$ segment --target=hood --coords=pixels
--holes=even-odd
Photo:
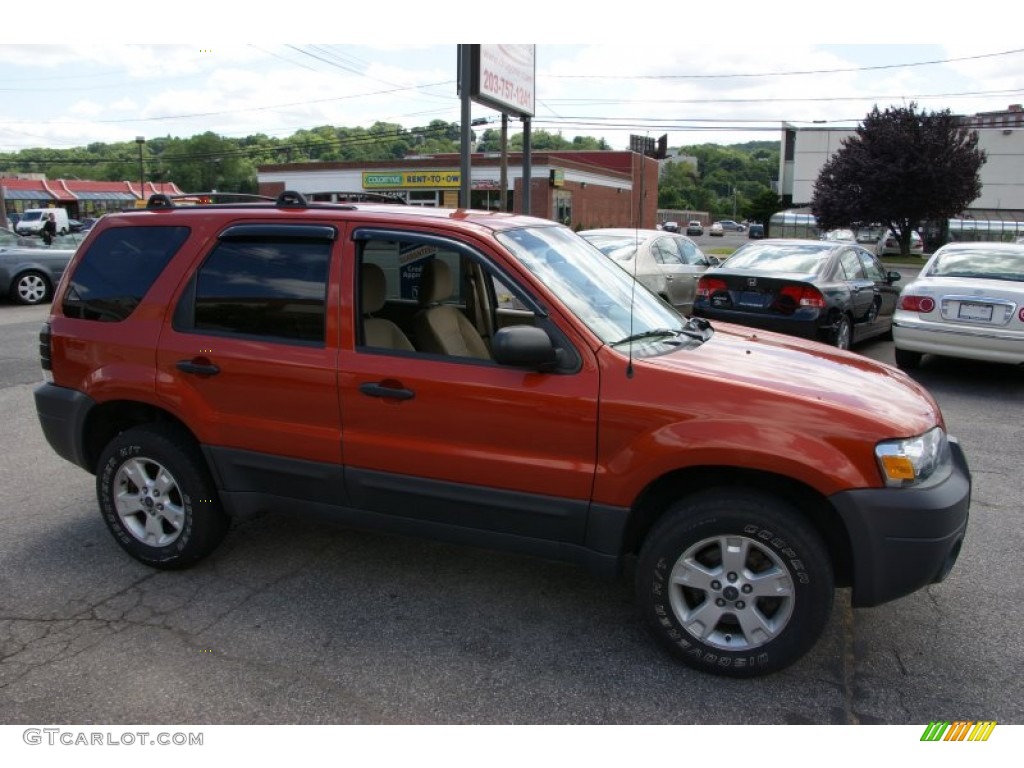
[[[910,377],[896,368],[853,353],[798,338],[716,321],[712,337],[701,346],[642,360],[641,365],[703,377],[719,396],[732,398],[740,411],[752,400],[763,403],[784,394],[794,403],[803,401],[812,406],[816,421],[823,406],[849,425],[860,423],[885,426],[893,438],[919,434],[942,422],[941,412],[930,393]],[[789,409],[788,415],[793,418],[800,409]]]

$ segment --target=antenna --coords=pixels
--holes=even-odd
[[[642,220],[643,201],[645,193],[645,170],[642,162],[644,155],[640,155],[641,159],[641,166],[640,193],[637,205],[635,227],[635,247],[633,259],[632,281],[630,301],[629,322],[629,337],[634,334],[634,318],[639,242],[639,231]],[[630,380],[634,376],[633,359],[633,343],[632,340],[629,344],[628,359],[626,375]],[[631,167],[635,165],[635,159],[631,159]]]

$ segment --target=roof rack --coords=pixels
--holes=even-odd
[[[146,206],[147,209],[175,207],[182,204],[187,205],[206,205],[222,203],[257,202],[271,202],[275,199],[269,196],[244,193],[231,193],[215,192],[189,193],[170,195],[160,193],[151,195],[148,199]]]
[[[276,198],[264,195],[240,193],[211,192],[174,194],[152,194],[145,205],[147,209],[163,209],[184,206],[226,205],[250,203],[274,203],[277,207],[288,208],[307,208],[312,203],[338,203],[342,204],[363,202],[407,205],[406,201],[399,196],[382,193],[355,191],[342,191],[318,192],[305,194],[297,191],[287,190],[280,193]]]

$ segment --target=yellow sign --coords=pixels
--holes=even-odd
[[[367,190],[390,189],[428,188],[434,189],[443,188],[458,188],[461,183],[461,172],[456,170],[425,170],[417,171],[362,172],[362,187]]]

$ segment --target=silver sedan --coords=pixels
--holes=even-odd
[[[6,294],[13,301],[20,304],[31,305],[41,304],[50,300],[56,285],[75,252],[74,248],[58,248],[42,246],[27,246],[18,244],[16,239],[8,240],[0,235],[0,295]]]
[[[893,333],[896,363],[902,369],[916,368],[924,355],[928,354],[999,363],[1024,364],[1024,245],[995,242],[966,242],[949,244],[935,251],[916,279],[902,290],[893,323]]]
[[[718,258],[706,256],[689,237],[658,230],[610,228],[581,231],[579,234],[633,275],[640,283],[685,314],[689,314],[692,310],[698,278],[710,267],[718,263]]]

